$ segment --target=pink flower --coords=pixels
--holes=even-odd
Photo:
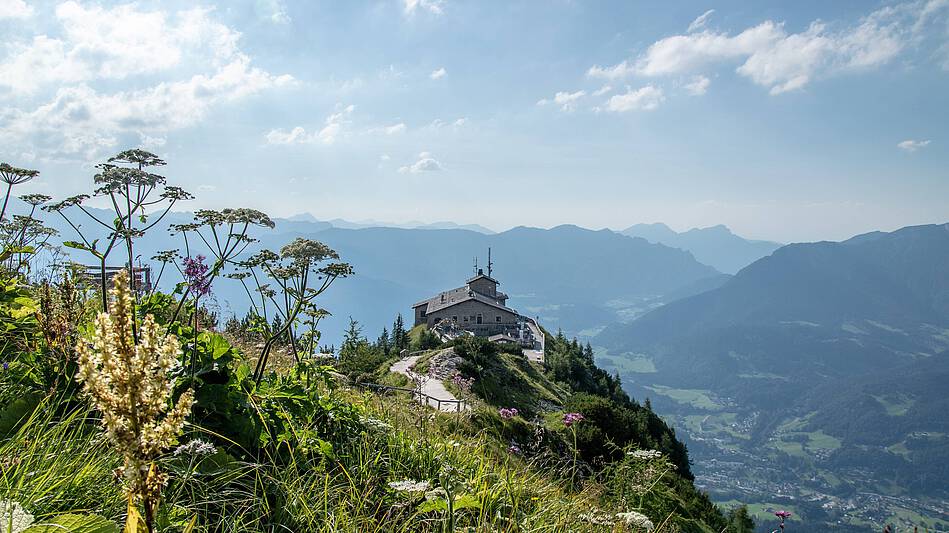
[[[566,413],[563,417],[563,423],[567,428],[578,422],[584,420],[584,416],[580,413]]]
[[[202,254],[195,257],[185,257],[183,260],[183,273],[186,280],[190,286],[192,294],[196,297],[201,297],[210,293],[211,287],[211,281],[208,275],[209,267],[204,263],[205,258]]]
[[[782,510],[774,512],[774,515],[782,519],[782,521],[792,516],[792,513],[788,511],[784,510]]]
[[[499,414],[502,419],[508,420],[513,418],[518,415],[518,409],[514,408],[499,408]]]

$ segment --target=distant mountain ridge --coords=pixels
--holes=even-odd
[[[828,486],[812,469],[828,470],[854,491],[876,491],[884,479],[903,478],[901,488],[920,497],[946,498],[949,494],[942,480],[949,474],[949,316],[949,224],[934,224],[860,235],[845,241],[787,245],[743,269],[719,287],[660,307],[627,324],[610,326],[594,339],[617,361],[650,361],[654,373],[627,372],[624,377],[634,396],[668,390],[698,391],[719,405],[714,408],[662,400],[659,413],[707,421],[693,428],[693,438],[701,440],[700,462],[734,456],[734,449],[706,443],[724,442],[744,450],[746,467],[760,461],[762,470],[785,464],[799,476],[791,484],[826,494],[847,494],[840,485]],[[732,416],[730,429],[722,432],[708,421],[710,416]],[[791,450],[795,455],[788,459],[775,450]],[[741,478],[739,472],[717,474]],[[737,439],[735,427],[746,427]],[[745,488],[752,480],[742,478]]]
[[[781,247],[781,243],[745,239],[736,235],[724,225],[720,225],[704,228],[695,228],[680,233],[673,230],[663,223],[636,224],[619,232],[624,235],[642,238],[648,241],[686,250],[692,253],[698,261],[711,266],[726,274],[733,274],[760,258],[766,256]]]
[[[286,221],[324,224],[343,229],[361,229],[379,227],[386,227],[406,229],[462,229],[484,234],[493,234],[497,232],[478,224],[460,224],[449,221],[440,221],[429,223],[418,221],[411,221],[403,223],[396,223],[373,220],[351,221],[339,218],[324,221],[318,219],[310,213],[302,213],[286,217]]]
[[[321,323],[325,342],[336,342],[350,316],[362,322],[368,332],[376,332],[389,325],[397,313],[411,314],[410,304],[446,289],[459,286],[471,275],[475,257],[480,258],[480,266],[486,269],[487,249],[493,248],[494,274],[511,297],[509,304],[525,315],[541,317],[543,323],[554,330],[562,326],[574,333],[586,328],[600,328],[617,320],[620,308],[639,305],[639,300],[654,299],[721,274],[695,260],[688,252],[629,238],[607,230],[594,231],[568,225],[547,229],[519,227],[493,235],[460,228],[432,229],[377,227],[343,229],[305,215],[274,219],[275,229],[255,229],[251,234],[260,240],[249,251],[263,247],[276,250],[297,236],[322,241],[337,250],[343,260],[353,264],[356,275],[340,281],[321,298],[321,305],[334,314]],[[166,232],[169,224],[189,222],[193,216],[187,212],[171,212],[160,225],[136,242],[136,253],[145,263],[160,250],[179,249],[183,255],[183,240]],[[215,283],[214,293],[225,317],[232,312],[243,313],[248,305],[240,285],[223,279]],[[60,232],[63,240],[77,239],[74,230],[56,215],[43,217]],[[111,256],[108,264],[116,266],[125,263],[120,251]],[[104,236],[104,229],[84,223],[96,239]],[[91,257],[81,252],[70,252],[79,262],[92,263]],[[89,208],[101,219],[109,219],[108,211]],[[161,280],[166,289],[175,281],[170,273]],[[192,254],[208,253],[192,240]]]

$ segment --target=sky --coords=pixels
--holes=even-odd
[[[392,0],[352,1],[112,2],[0,0],[0,161],[42,171],[39,178],[17,190],[61,197],[89,190],[95,164],[124,149],[141,146],[168,160],[161,173],[197,196],[186,208],[254,207],[277,217],[307,212],[320,219],[477,223],[499,231],[518,225],[548,227],[565,223],[619,229],[641,222],[664,222],[676,230],[724,224],[742,236],[788,242],[846,238],[859,233],[949,220],[949,0],[756,2]]]

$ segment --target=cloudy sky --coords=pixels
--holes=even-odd
[[[354,1],[270,0],[212,3],[0,0],[0,160],[42,171],[41,178],[20,191],[62,196],[86,190],[95,163],[122,149],[140,145],[167,158],[166,176],[198,195],[191,207],[251,206],[280,217],[308,211],[320,219],[454,221],[504,229],[517,225],[550,226],[568,222],[599,229],[661,220],[676,229],[725,223],[744,236],[785,241],[844,238],[858,232],[949,220],[949,0],[886,2],[844,0],[652,2],[397,0]]]

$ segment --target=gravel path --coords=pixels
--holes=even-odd
[[[458,404],[453,402],[458,399],[447,390],[441,380],[434,378],[423,376],[422,393],[427,395],[431,398],[426,398],[427,405],[445,412],[456,412]],[[390,368],[391,372],[398,373],[407,376],[410,380],[417,375],[413,370],[414,365],[419,361],[420,355],[416,355],[407,357],[394,363]],[[461,404],[462,411],[468,409],[467,404]],[[449,403],[445,403],[444,400],[453,400]],[[443,400],[440,405],[436,399]]]

